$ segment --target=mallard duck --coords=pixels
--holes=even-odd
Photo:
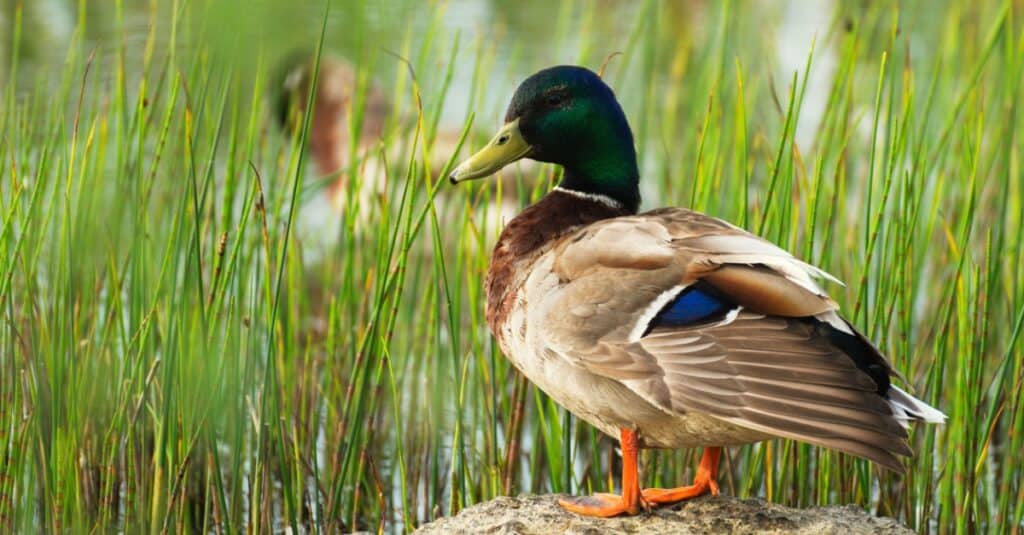
[[[572,413],[622,443],[622,493],[561,499],[563,508],[585,515],[611,517],[719,491],[716,478],[722,448],[782,437],[842,451],[901,472],[900,456],[910,456],[907,427],[911,421],[943,422],[944,414],[891,383],[896,373],[881,352],[838,313],[839,308],[816,281],[835,278],[769,242],[722,220],[683,208],[663,208],[637,214],[640,201],[637,158],[630,126],[612,90],[592,71],[576,66],[557,66],[533,74],[518,87],[507,110],[504,125],[488,145],[460,164],[449,177],[452,183],[485,177],[517,159],[528,158],[560,165],[565,170],[559,185],[507,223],[494,250],[486,280],[486,319],[504,354],[530,381]],[[705,448],[692,485],[670,489],[641,489],[637,460],[639,448]]]
[[[355,67],[346,60],[326,53],[321,59],[308,137],[308,148],[320,176],[338,175],[327,189],[327,197],[335,210],[340,211],[344,205],[345,191],[348,182],[344,170],[348,167],[351,129],[349,122],[350,108],[357,91],[357,79]],[[279,67],[279,73],[271,89],[276,120],[283,129],[293,133],[301,129],[301,113],[306,109],[310,83],[313,79],[316,56],[305,52],[296,52],[286,58]],[[373,144],[381,139],[385,126],[391,115],[391,107],[385,94],[377,83],[369,83],[366,90],[357,143],[358,150],[365,155]]]

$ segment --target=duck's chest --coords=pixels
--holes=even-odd
[[[606,432],[614,435],[620,427],[630,424],[635,415],[655,411],[620,383],[589,372],[583,367],[573,363],[571,355],[560,355],[548,344],[546,324],[557,311],[550,310],[564,284],[551,270],[551,258],[541,258],[515,288],[509,288],[509,303],[500,323],[492,325],[492,330],[504,354],[521,373],[560,405]]]
[[[559,291],[561,284],[556,275],[550,271],[550,259],[541,258],[527,273],[518,273],[512,280],[510,285],[497,302],[488,301],[489,318],[491,329],[503,352],[515,366],[536,383],[550,372],[551,366],[557,365],[560,359],[548,351],[544,342],[540,320],[544,315],[544,309],[547,305],[545,298]]]

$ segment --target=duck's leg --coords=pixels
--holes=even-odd
[[[639,441],[635,431],[623,428],[620,432],[620,441],[622,453],[622,495],[606,494],[596,494],[591,496],[573,497],[559,500],[559,504],[567,510],[587,516],[610,517],[620,515],[634,515],[639,513],[643,507],[638,472],[638,461]]]
[[[652,504],[666,504],[681,501],[699,496],[709,492],[713,495],[719,495],[719,489],[716,479],[721,451],[721,447],[706,447],[695,476],[693,485],[670,489],[662,489],[654,488],[642,490],[642,499]]]

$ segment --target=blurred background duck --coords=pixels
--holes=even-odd
[[[332,208],[339,212],[343,210],[354,138],[355,157],[365,159],[374,147],[383,137],[392,115],[392,109],[387,96],[375,80],[366,81],[364,92],[359,91],[359,81],[354,65],[342,58],[325,54],[320,61],[320,70],[314,95],[313,112],[307,137],[307,147],[318,175],[329,180],[324,193]],[[302,113],[308,106],[307,100],[314,77],[315,55],[296,51],[282,62],[276,87],[272,88],[275,117],[279,126],[286,132],[293,135],[301,131],[303,119]],[[351,122],[354,99],[362,97],[360,119],[356,125]]]
[[[490,143],[455,169],[450,178],[453,183],[484,177],[523,157],[562,165],[565,174],[557,187],[512,220],[501,233],[485,280],[486,319],[504,354],[524,375],[562,406],[608,435],[619,438],[622,451],[622,493],[566,498],[559,503],[568,510],[597,517],[639,513],[642,509],[718,492],[717,473],[722,447],[783,437],[849,453],[896,471],[904,470],[899,457],[912,455],[906,429],[912,421],[943,422],[945,415],[892,383],[899,376],[879,350],[838,313],[839,308],[815,279],[836,279],[769,242],[724,221],[686,209],[668,207],[640,214],[639,171],[631,128],[613,92],[595,73],[581,67],[565,66],[542,70],[523,82],[512,97],[503,126]],[[640,448],[697,448],[705,449],[692,485],[668,489],[643,489],[637,467]]]
[[[320,182],[313,182],[300,212],[298,230],[307,243],[316,240],[328,246],[337,234],[329,229],[338,227],[342,215],[356,204],[359,212],[357,221],[364,225],[370,223],[370,212],[377,208],[375,196],[385,192],[387,186],[383,158],[387,159],[392,173],[404,166],[415,117],[396,117],[388,95],[374,77],[360,78],[357,67],[346,59],[325,52],[321,58],[306,146]],[[276,123],[290,135],[296,135],[301,130],[316,61],[315,54],[296,51],[282,62],[272,93]],[[487,202],[472,211],[476,226],[492,237],[484,242],[488,250],[504,223],[514,216],[519,207],[515,193],[519,190],[515,182],[519,177],[536,170],[536,166],[529,166],[507,173],[501,202]],[[440,125],[432,141],[430,168],[431,177],[439,177],[447,161],[455,152],[461,130]],[[466,236],[467,244],[473,242],[472,236]],[[447,211],[439,209],[441,217]],[[424,240],[428,248],[431,240]]]

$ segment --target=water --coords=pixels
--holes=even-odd
[[[148,0],[126,0],[119,20],[115,2],[86,2],[82,13],[76,0],[37,0],[23,5],[21,41],[12,42],[17,1],[0,1],[0,79],[7,84],[12,61],[7,46],[16,45],[18,66],[14,87],[19,96],[30,94],[39,83],[56,86],[69,49],[77,38],[85,40],[87,50],[95,50],[98,76],[111,76],[120,41],[126,43],[126,63],[130,80],[137,77],[151,25],[157,28],[153,57],[162,58],[172,47],[178,55],[189,55],[199,48],[221,54],[235,69],[252,74],[259,61],[274,63],[292,51],[314,49],[320,32],[325,3],[311,0],[280,2],[274,0],[194,2],[175,20],[172,2],[160,2],[154,10]],[[415,56],[423,51],[436,57],[435,65],[448,56],[445,47],[458,38],[465,51],[462,56],[469,64],[469,47],[479,47],[494,54],[499,71],[516,80],[540,66],[555,62],[572,62],[578,55],[578,44],[570,39],[558,42],[550,38],[558,22],[549,10],[552,6],[544,2],[458,0],[443,2],[387,0],[378,2],[332,1],[328,16],[325,49],[355,62],[374,62],[378,77],[386,83],[394,74],[397,62],[383,53],[389,51]],[[606,3],[601,28],[624,36],[642,3],[622,0]],[[455,78],[449,102],[464,102],[469,90],[469,76]],[[445,110],[445,121],[461,120],[466,109],[456,106]],[[427,35],[434,19],[439,19],[445,35]],[[168,37],[173,22],[183,29],[175,44]],[[406,43],[428,43],[429,50],[406,49]],[[515,63],[531,66],[511,72],[502,67]],[[417,73],[429,81],[432,73]],[[507,95],[496,95],[495,100],[504,100]],[[81,36],[75,32],[81,23]]]
[[[508,89],[504,92],[481,95],[477,123],[487,129],[498,125],[512,88],[529,73],[552,64],[581,62],[597,70],[607,55],[628,49],[631,26],[644,11],[644,3],[625,0],[604,1],[593,20],[581,21],[585,5],[499,0],[453,0],[449,2],[334,0],[329,5],[324,50],[368,68],[386,89],[402,66],[390,53],[407,55],[415,64],[422,53],[432,68],[416,74],[428,100],[441,85],[440,74],[457,39],[460,48],[441,118],[444,127],[456,129],[465,121],[471,96],[473,59],[478,51],[493,61],[488,86]],[[86,2],[81,12],[77,0],[40,0],[23,3],[21,41],[14,42],[15,0],[0,1],[0,83],[11,84],[17,96],[26,97],[42,84],[57,92],[69,50],[79,37],[95,55],[92,76],[112,80],[123,41],[128,84],[140,78],[151,26],[155,27],[151,56],[159,60],[173,50],[180,68],[188,64],[199,50],[219,59],[221,68],[254,78],[259,67],[270,68],[296,50],[315,50],[326,6],[320,1],[279,2],[274,0],[192,2],[176,16],[173,1],[159,2],[154,9],[149,0],[124,0],[120,14],[114,2]],[[822,41],[834,14],[831,0],[812,3],[793,0],[774,4],[752,3],[743,7],[764,17],[773,50],[761,52],[781,93],[796,71],[802,72],[814,38],[818,40],[816,58],[810,71],[809,87],[796,136],[803,147],[813,141],[835,67],[835,45]],[[683,2],[666,6],[665,33],[694,33],[695,56],[710,45],[715,27],[703,2]],[[600,47],[586,47],[576,25],[586,21],[588,36],[600,35]],[[10,46],[18,47],[16,79],[9,80],[11,68]],[[172,23],[180,28],[176,43],[169,37]],[[640,104],[624,99],[627,110]]]

